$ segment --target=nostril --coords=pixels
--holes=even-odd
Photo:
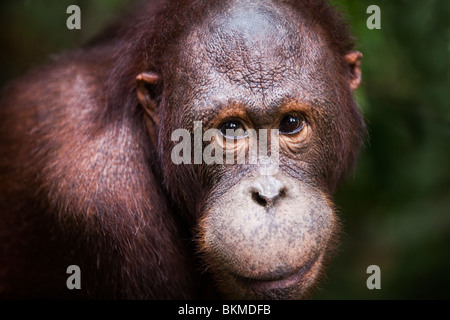
[[[282,189],[278,190],[278,192],[277,193],[269,194],[265,194],[256,190],[252,190],[251,194],[252,198],[255,202],[261,206],[266,207],[272,205],[273,205],[280,199],[286,196],[286,188],[283,187]]]
[[[248,190],[254,202],[263,207],[268,208],[277,204],[278,201],[287,196],[288,192],[288,185],[282,180],[273,176],[261,176],[254,180],[250,185]]]
[[[253,191],[252,194],[252,198],[255,202],[261,206],[266,207],[268,204],[268,202],[266,198],[260,195],[260,193],[256,191]]]
[[[282,187],[284,188],[280,189],[278,196],[280,198],[282,198],[286,196],[287,192],[287,191],[286,187]]]

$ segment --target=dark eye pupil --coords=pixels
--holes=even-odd
[[[226,123],[225,123],[222,128],[222,130],[235,130],[239,128],[241,126],[235,122],[230,121]]]
[[[236,139],[238,139],[246,136],[246,133],[243,125],[239,121],[235,121],[231,120],[222,124],[220,128],[221,133],[226,137]]]
[[[302,129],[304,123],[303,119],[299,119],[299,117],[291,115],[288,115],[283,118],[281,122],[280,127],[279,129],[281,133],[288,134],[296,133]]]

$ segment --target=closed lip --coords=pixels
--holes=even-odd
[[[261,292],[285,288],[287,288],[298,285],[299,283],[303,282],[309,271],[315,266],[319,259],[319,256],[316,256],[306,264],[301,267],[295,271],[282,276],[262,278],[253,278],[243,277],[238,275],[234,275],[235,281],[247,288],[257,292]]]

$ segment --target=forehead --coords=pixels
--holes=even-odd
[[[315,100],[323,98],[329,88],[323,84],[333,81],[330,76],[333,72],[332,56],[321,36],[320,28],[312,24],[298,13],[294,13],[289,7],[267,5],[262,1],[253,3],[246,2],[228,6],[221,12],[212,14],[195,29],[191,31],[181,44],[180,55],[175,71],[178,83],[186,83],[190,92],[195,92],[194,96],[184,95],[185,99],[191,98],[205,101],[201,108],[209,105],[226,104],[229,100],[249,105],[273,105],[286,98],[302,100]]]

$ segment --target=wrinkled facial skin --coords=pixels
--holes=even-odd
[[[173,194],[181,194],[177,201],[193,217],[193,227],[197,232],[200,253],[217,281],[224,297],[243,299],[296,299],[306,297],[316,282],[335,241],[338,223],[329,200],[355,152],[353,148],[357,139],[356,121],[348,113],[352,93],[347,82],[342,80],[342,57],[336,57],[328,47],[320,27],[311,24],[286,8],[243,3],[211,17],[179,43],[180,53],[169,76],[177,86],[166,100],[161,116],[166,126],[160,133],[161,154],[169,154],[174,144],[169,140],[171,129],[184,128],[193,131],[193,121],[202,121],[203,129],[218,128],[229,119],[237,119],[248,129],[279,129],[280,121],[288,114],[302,115],[306,125],[296,134],[279,134],[279,160],[277,173],[261,175],[260,164],[208,165],[171,165],[165,180]],[[177,186],[177,182],[170,179],[175,176],[191,181],[190,186]],[[240,139],[237,143],[248,148],[246,139]],[[198,199],[191,206],[186,199]]]

